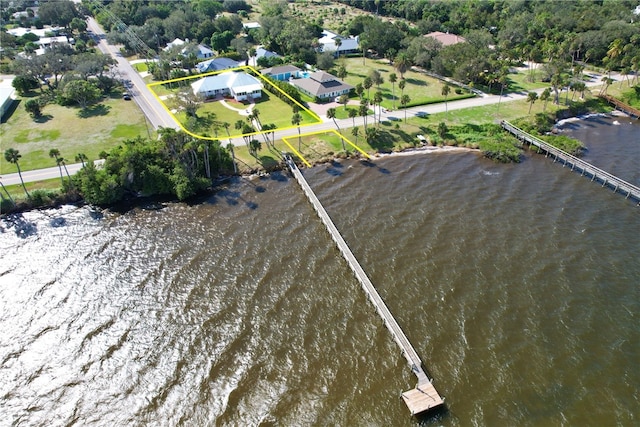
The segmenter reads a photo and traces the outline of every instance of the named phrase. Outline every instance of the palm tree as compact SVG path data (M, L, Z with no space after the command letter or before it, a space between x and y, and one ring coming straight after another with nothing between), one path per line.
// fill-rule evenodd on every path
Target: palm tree
M365 34L361 34L359 38L359 46L362 51L363 57L363 65L365 65L366 51L367 53L369 43L367 39Z
M370 72L369 76L374 84L376 85L377 89L378 90L379 90L380 84L384 83L384 80L380 73L376 70L374 70Z
M326 113L327 117L327 118L331 118L336 126L336 127L341 134L341 131L336 121L336 109L334 108L329 108ZM343 151L346 151L345 143L343 138L341 138L342 145L343 147Z
M623 52L624 44L622 39L619 38L614 40L614 41L610 43L609 48L606 54L606 57L611 65L609 72L614 65L614 63L617 58ZM609 76L610 78L610 73Z
M364 122L364 127L366 130L367 124L368 108L369 104L368 100L364 97L361 101L359 108L359 113L361 117L362 115Z
M237 168L235 158L235 156L234 147L230 140L228 144L227 143L227 148L230 152L232 156L232 161L234 170L234 174L237 174Z
M631 60L632 65L632 69L634 73L634 77L631 81L637 83L638 81L638 76L640 69L640 55L636 55L638 56L634 56Z
M442 88L441 94L445 97L445 111L448 116L448 104L447 100L449 93L450 95L451 88L448 83L445 83L445 84Z
M448 131L448 128L445 122L440 122L437 129L438 134L443 141L443 146L444 144L444 140L446 135Z
M374 95L374 107L377 103L378 107L378 126L381 120L381 103L383 99L382 97L382 93L378 90ZM374 108L374 122L375 120L375 106Z
M335 43L336 49L337 57L339 60L340 53L339 49L342 44L342 39L338 37L335 39Z
M406 85L406 80L402 78L399 82L398 85L401 91L401 98L404 94L404 90Z
M302 120L300 113L296 111L293 115L291 121L292 124L297 126L298 131L299 135L299 142L298 151L302 150L301 149L301 143L300 128L300 124Z
M501 74L498 78L498 82L500 83L501 87L499 99L499 101L497 105L496 114L500 113L499 112L500 105L502 96L505 88L508 84L508 78L506 74Z
M5 151L4 155L6 162L12 163L16 165L21 182L24 192L30 200L30 196L27 190L25 185L21 174L21 170L19 166L19 160L21 157L18 150L10 148Z
M357 83L355 87L355 91L359 98L362 98L362 95L364 91L364 87L363 87L362 83Z
M359 128L357 127L353 127L351 131L352 135L355 137L355 143L357 146L359 132Z
M0 185L6 194L8 198L12 205L15 205L15 203L11 195L6 188L2 182L0 182ZM2 197L3 200L5 198L3 194Z
M336 76L340 79L343 79L347 77L348 73L346 68L344 65L340 65L337 70Z
M373 83L372 77L366 76L363 82L363 86L367 91L367 98L370 98L370 88L372 87Z
M408 103L409 105L410 99L411 98L407 95L402 95L400 101L401 104L405 111L405 124L407 120L407 109L405 108Z
M392 85L392 89L393 105L393 109L395 109L395 84L397 80L397 76L395 73L391 73L389 76L389 81Z
M532 106L534 103L538 98L538 94L536 92L530 91L532 92L528 92L527 97L527 102L531 103L528 111L528 114L530 114Z
M64 183L62 171L62 165L61 161L60 152L59 150L54 148L49 151L49 157L51 158L55 158L57 165L59 169L60 176L62 185L64 186Z
M259 140L255 139L252 139L250 142L249 146L251 154L255 157L257 158L257 154L260 149L261 151L262 145Z
M85 162L88 161L88 157L83 153L78 153L75 157L75 161L78 161L82 163L82 167L84 168L85 166Z
M372 128L365 129L365 135L367 143L371 144L371 141L375 139L378 135L378 129L374 127L370 127Z
M267 136L266 139L267 143L267 147L269 147L269 139L267 135L271 135L273 133L272 131L277 127L275 126L277 125L268 123L263 125L262 126L262 131L264 132L263 135ZM275 150L275 144L273 140L271 141L271 145Z
M603 83L603 85L601 89L599 94L602 95L606 95L608 87L613 83L613 79L609 77L605 76L603 76L601 80Z
M358 110L357 110L353 108L349 108L348 110L348 114L349 118L352 118L352 122L354 127L355 127L355 117L359 116L358 115Z
M396 57L394 61L394 66L396 70L400 73L402 79L404 78L404 74L411 65L410 59L406 53L407 52L400 52Z
M551 91L549 88L545 88L545 90L541 93L540 98L540 100L544 102L543 107L543 112L545 112L548 101L551 95Z
M252 110L252 112L254 119L257 123L257 128L260 129L261 129L261 122L259 117L260 115L260 111L258 110L259 109L254 107Z

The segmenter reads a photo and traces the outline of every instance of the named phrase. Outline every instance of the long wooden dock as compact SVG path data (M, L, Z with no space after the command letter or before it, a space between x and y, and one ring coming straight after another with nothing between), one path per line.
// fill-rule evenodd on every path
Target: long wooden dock
M640 203L640 188L609 173L592 165L589 163L553 146L534 136L527 133L506 121L502 121L501 126L514 135L520 140L536 147L545 152L547 156L552 156L555 161L562 161L564 166L571 166L571 171L575 170L580 171L582 176L590 176L592 181L597 181L602 183L602 187L608 186L615 191L626 195L626 198L632 198Z
M350 267L361 284L363 289L372 303L396 342L400 348L412 371L419 381L416 388L402 393L402 397L413 416L422 413L444 404L444 400L439 395L422 366L422 361L364 271L331 219L291 157L285 154L284 158L291 171L298 182Z
M604 99L616 109L623 112L631 117L640 118L640 110L630 106L615 98L606 94L602 94L597 97Z

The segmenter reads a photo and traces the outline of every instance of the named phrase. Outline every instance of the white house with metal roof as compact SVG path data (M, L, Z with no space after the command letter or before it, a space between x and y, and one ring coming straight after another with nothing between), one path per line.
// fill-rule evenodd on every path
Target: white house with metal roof
M342 36L327 30L323 30L322 37L318 39L322 52L334 52L335 55L339 55L355 53L359 50L359 37L344 37Z
M244 72L227 71L216 75L205 77L191 84L192 89L195 94L199 94L206 98L214 98L218 96L230 95L237 101L242 101L257 98L261 98L263 86L259 79Z

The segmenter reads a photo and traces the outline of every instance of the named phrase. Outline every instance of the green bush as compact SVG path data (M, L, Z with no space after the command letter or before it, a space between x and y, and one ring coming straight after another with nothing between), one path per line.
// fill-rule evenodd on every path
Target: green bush
M30 192L31 201L34 207L44 206L52 202L57 196L57 192L43 189L37 189Z

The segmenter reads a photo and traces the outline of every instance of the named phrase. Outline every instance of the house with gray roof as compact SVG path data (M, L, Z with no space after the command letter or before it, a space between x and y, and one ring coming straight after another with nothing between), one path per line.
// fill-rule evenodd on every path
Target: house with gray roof
M218 96L230 95L237 101L242 101L257 98L261 98L263 85L257 78L244 72L227 71L219 74L202 78L191 84L193 92L207 98L214 98Z
M196 63L196 67L200 73L219 71L239 67L240 63L230 58L223 57L219 57L204 61L197 64Z
M262 74L276 80L283 81L289 81L290 78L295 77L299 77L301 69L293 65L281 65L283 66L278 66L261 70Z
M291 80L290 83L303 93L304 93L312 97L316 97L320 99L331 99L349 93L354 87L340 80L336 77L323 71L318 71L308 75L310 77Z

